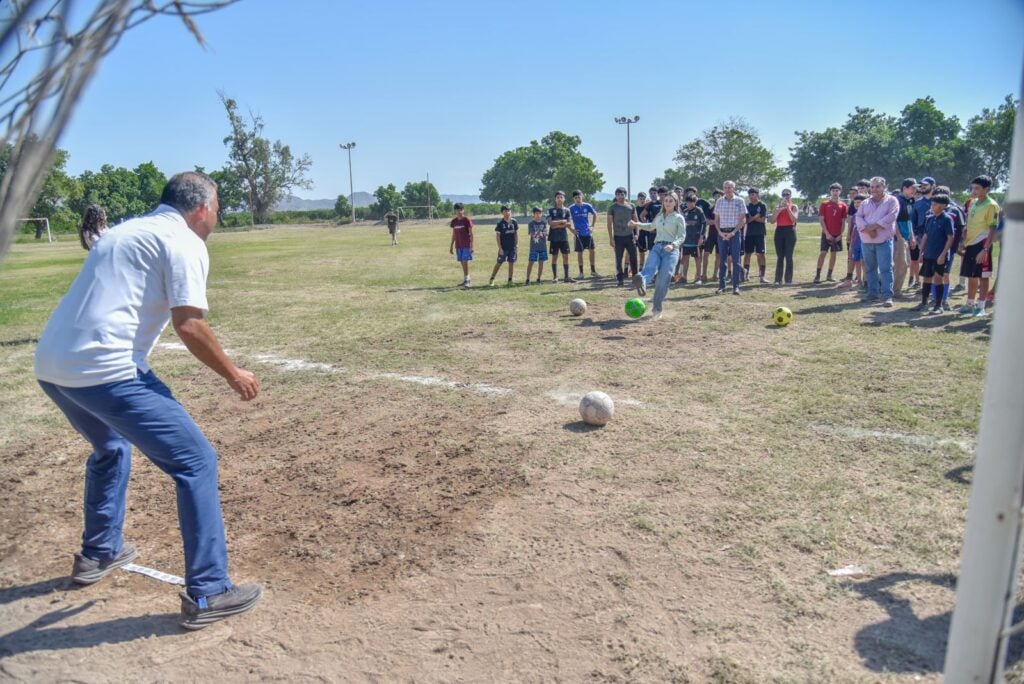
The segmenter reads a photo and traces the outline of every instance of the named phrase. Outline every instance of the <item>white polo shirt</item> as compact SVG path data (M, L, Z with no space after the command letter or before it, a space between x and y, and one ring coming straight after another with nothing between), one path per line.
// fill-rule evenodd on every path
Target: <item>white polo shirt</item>
M38 379L65 387L84 387L134 379L138 370L148 372L147 357L170 320L170 308L188 306L208 311L206 292L209 257L204 241L189 228L181 214L174 208L162 204L149 215L128 221L109 230L90 251L79 274L51 316L38 342L35 358L35 374Z

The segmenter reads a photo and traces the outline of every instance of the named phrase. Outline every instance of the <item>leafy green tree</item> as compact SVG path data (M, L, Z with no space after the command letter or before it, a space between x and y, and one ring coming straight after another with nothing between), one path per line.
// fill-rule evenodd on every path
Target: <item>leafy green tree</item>
M347 196L341 193L337 198L334 207L334 212L338 219L350 219L352 215L352 210Z
M279 140L272 143L262 136L264 125L261 115L250 114L251 124L247 125L238 112L237 103L221 93L220 97L228 116L231 132L223 141L229 150L229 168L241 179L255 223L267 223L269 215L275 205L293 188L309 189L313 185L306 175L313 162L307 154L296 158L288 146Z
M42 187L32 208L28 210L31 217L49 219L52 230L72 230L77 226L78 220L72 205L83 194L79 182L67 173L66 166L70 154L65 150L57 148L54 152ZM9 142L0 151L0 178L5 173L14 148Z
M432 207L437 207L441 202L439 193L434 185L426 181L408 182L402 192L403 202L404 206L409 207L422 207L414 209L413 213L416 218L427 218L428 211L426 207L428 204Z
M1010 156L1016 111L1020 103L1008 94L1003 103L995 109L984 108L979 115L968 120L965 136L965 141L970 150L978 173L984 173L992 177L999 186L1005 186L1009 179Z
M782 181L787 175L786 170L778 166L772 152L763 145L755 129L742 118L731 118L726 122L705 130L699 137L680 147L674 157L675 167L666 170L664 177L654 181L658 185L693 185L699 188L718 188L724 180L733 180L741 187L769 187Z
M86 171L81 174L78 180L82 188L82 196L71 205L77 215L81 215L89 204L97 204L105 209L109 223L114 224L126 219L142 215L151 210L155 205L149 205L143 200L140 189L139 178L134 172L123 167L115 167L105 163L98 172Z
M133 171L138 180L139 197L142 203L150 210L158 205L163 189L167 182L167 177L150 161L138 165Z
M246 194L241 179L230 166L225 165L222 169L208 172L201 166L196 166L195 171L208 175L217 185L218 205L218 225L225 226L225 217L227 213L240 211L247 208Z
M491 202L511 202L521 205L525 214L530 203L543 201L549 198L559 189L568 192L579 189L588 197L598 191L603 185L603 177L592 160L580 152L581 138L553 130L539 141L531 141L529 145L509 150L497 158L491 168L486 171L482 179L481 199Z
M369 206L369 216L380 219L389 211L396 210L403 206L404 202L402 194L397 189L393 183L386 186L379 186L374 193L376 201Z

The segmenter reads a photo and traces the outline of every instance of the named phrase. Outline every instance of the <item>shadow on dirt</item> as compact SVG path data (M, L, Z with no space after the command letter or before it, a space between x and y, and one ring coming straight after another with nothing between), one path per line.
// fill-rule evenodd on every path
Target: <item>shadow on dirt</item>
M904 582L925 582L955 590L956 577L949 573L932 575L900 572L846 585L853 591L875 602L889 614L888 619L862 628L854 637L854 644L866 667L876 672L925 674L942 672L946 653L948 636L951 620L951 611L923 618L915 614L912 601L897 595L894 590ZM1015 664L1024 654L1024 638L1016 637L1009 645L1007 665ZM1014 612L1014 623L1024 618L1024 605L1018 605Z

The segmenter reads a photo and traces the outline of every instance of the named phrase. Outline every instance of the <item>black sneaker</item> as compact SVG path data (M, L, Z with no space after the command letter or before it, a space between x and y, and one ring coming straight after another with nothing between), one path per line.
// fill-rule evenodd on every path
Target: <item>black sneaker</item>
M820 276L814 277L813 284L819 284L821 283L821 279Z
M828 275L826 278L826 281L829 282L835 282L835 280L833 276L832 275Z
M910 309L915 312L922 312L927 310L929 306L927 302L920 302L917 306Z
M260 585L252 583L234 586L230 589L220 594L194 599L184 592L180 593L181 603L181 626L187 629L194 630L201 629L213 623L234 615L242 614L250 610L260 601L262 594Z
M78 553L74 554L74 561L71 579L73 583L81 585L90 585L99 581L112 571L130 563L137 557L137 549L133 544L125 543L120 553L115 558L102 560L95 560L87 558Z
M647 293L647 289L644 282L643 275L638 274L633 277L632 281L633 287L635 287L640 297L644 297Z

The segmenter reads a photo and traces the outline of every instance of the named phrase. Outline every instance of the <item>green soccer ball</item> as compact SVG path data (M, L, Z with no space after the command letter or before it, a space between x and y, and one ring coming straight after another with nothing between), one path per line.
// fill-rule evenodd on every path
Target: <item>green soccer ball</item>
M626 301L625 306L625 314L631 318L637 319L643 316L646 312L647 308L643 300L639 298L633 298Z
M774 322L778 327L783 327L789 324L793 319L793 313L789 308L781 306L774 309L772 316Z

